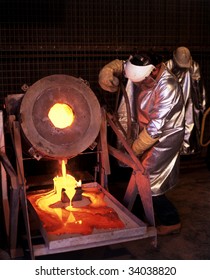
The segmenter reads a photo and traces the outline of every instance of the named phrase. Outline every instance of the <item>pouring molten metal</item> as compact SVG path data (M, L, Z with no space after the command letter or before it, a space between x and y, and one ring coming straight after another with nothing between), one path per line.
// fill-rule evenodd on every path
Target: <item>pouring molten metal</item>
M35 209L42 222L45 229L49 234L61 235L62 234L91 234L94 229L107 229L124 228L124 223L119 218L115 210L108 206L105 200L105 196L101 188L94 185L93 187L88 187L82 186L81 181L76 181L74 177L66 173L66 169L65 160L62 160L62 176L58 176L54 178L54 187L51 191L32 194L28 194L28 199ZM75 192L79 187L82 192L81 200L74 201ZM61 195L65 192L67 199L63 200Z
M119 218L115 210L108 206L102 188L95 183L88 187L76 181L74 177L66 173L66 167L65 160L77 155L89 147L95 140L99 132L101 124L101 112L100 105L96 97L88 86L80 79L65 75L53 75L44 78L32 85L26 93L21 103L20 113L21 117L21 127L26 139L32 147L29 151L38 158L44 157L56 159L61 162L62 176L58 176L53 179L54 183L53 189L49 191L41 191L27 194L27 197L38 215L47 233L56 235L67 234L91 234L94 229L105 229L124 228L124 224ZM73 197L80 197L77 200Z
M60 207L56 207L62 201L62 193L64 190L70 202L68 204L70 210L73 206L72 205L72 201L74 196L76 192L75 188L79 186L81 186L81 181L77 182L74 177L68 174L66 174L66 169L65 162L66 161L62 160L62 176L58 176L53 179L54 183L54 188L53 190L46 193L40 198L36 201L38 208L44 212L54 216L55 215L60 219L58 220L62 221L62 208ZM71 212L69 216L68 221L74 222L76 220L75 219Z

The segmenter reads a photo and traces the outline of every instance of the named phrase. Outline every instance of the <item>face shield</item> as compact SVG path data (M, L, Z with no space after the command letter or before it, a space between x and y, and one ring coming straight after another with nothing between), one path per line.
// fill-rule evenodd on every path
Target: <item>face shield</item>
M130 60L127 60L124 65L124 69L125 77L129 79L133 82L140 82L142 81L149 76L155 67L155 66L151 64L143 66L141 66L135 65L130 62Z

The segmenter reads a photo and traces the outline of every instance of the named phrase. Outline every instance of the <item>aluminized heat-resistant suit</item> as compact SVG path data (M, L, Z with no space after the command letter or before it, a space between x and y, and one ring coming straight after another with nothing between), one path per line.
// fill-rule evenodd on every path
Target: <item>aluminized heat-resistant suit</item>
M185 155L192 154L199 152L199 146L200 146L199 142L201 130L201 123L202 117L206 107L206 94L204 86L201 77L199 64L193 60L189 69L185 69L177 67L173 60L171 59L166 62L167 67L174 73L182 87L183 91L185 107L185 133L184 140L181 151L181 154Z
M181 87L176 78L167 68L162 62L160 74L155 80L151 78L145 82L135 84L128 80L127 87L127 91L130 102L131 109L132 121L135 122L135 117L139 126L139 132L146 128L148 134L153 138L158 138L158 141L149 149L142 154L139 158L146 172L149 174L152 193L153 196L164 194L168 190L175 186L178 181L180 148L183 142L184 136L184 125L185 109L182 91ZM126 112L126 107L123 98L118 110L119 120L125 129L126 124L125 120L127 119Z

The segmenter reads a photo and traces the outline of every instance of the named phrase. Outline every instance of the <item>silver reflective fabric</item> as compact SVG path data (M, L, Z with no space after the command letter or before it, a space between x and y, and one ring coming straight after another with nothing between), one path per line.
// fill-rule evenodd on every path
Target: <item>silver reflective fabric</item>
M143 82L138 85L134 84L133 83L132 88L129 80L130 89L132 89L134 97L136 101L133 104L132 112L136 111L140 132L145 128L151 137L159 137L159 141L139 158L145 170L150 175L150 180L152 195L159 195L164 193L169 189L176 185L179 173L179 160L180 148L183 141L184 133L184 105L181 87L175 78L167 69L163 63L161 70L162 73L158 80L147 79L147 83Z
M178 80L182 87L183 91L185 106L186 115L185 122L185 132L184 141L182 147L181 154L185 155L189 154L193 154L199 151L200 146L199 142L201 129L201 125L202 117L206 107L206 94L204 86L201 79L200 70L199 64L193 60L190 69L185 69L177 67L172 59L170 60L166 62L168 69L172 71L174 75L178 78Z

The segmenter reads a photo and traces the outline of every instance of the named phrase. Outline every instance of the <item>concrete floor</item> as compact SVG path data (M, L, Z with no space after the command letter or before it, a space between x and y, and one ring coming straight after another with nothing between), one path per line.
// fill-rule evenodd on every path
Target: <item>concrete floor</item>
M153 238L142 239L135 241L106 246L87 249L60 254L37 257L37 259L51 259L76 260L80 259L87 260L99 259L104 260L175 260L210 260L210 175L210 171L207 167L205 159L201 158L185 158L181 160L180 177L180 181L177 187L168 193L168 197L172 200L177 207L181 217L182 225L181 233L174 235L158 237L158 244L156 249L152 244ZM0 259L9 259L9 256L5 247L2 242L3 240L1 240L0 247L4 250L0 250ZM118 178L117 186L122 186L118 188L119 194L125 185L123 175Z

